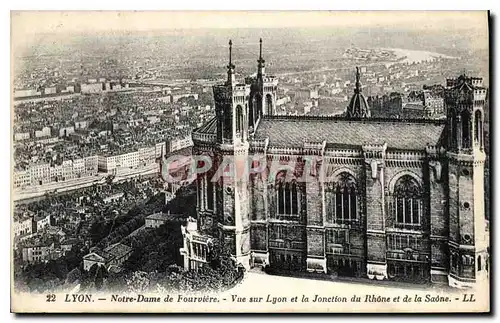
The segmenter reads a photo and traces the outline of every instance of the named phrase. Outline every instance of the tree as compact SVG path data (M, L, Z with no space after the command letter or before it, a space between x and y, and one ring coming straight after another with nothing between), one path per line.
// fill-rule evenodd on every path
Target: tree
M70 271L67 275L66 279L66 283L73 283L77 281L77 280L81 280L82 276L82 274L79 268L74 268L74 269Z
M126 282L127 290L130 292L135 293L139 293L144 292L148 290L150 286L150 281L149 274L145 272L139 271L137 271L126 277Z
M96 263L94 263L90 268L88 271L88 275L91 279L92 281L95 276L99 267L100 266Z
M98 268L94 279L94 283L97 290L98 290L102 289L103 285L104 279L108 277L108 273L105 267L106 266L99 266L99 268Z

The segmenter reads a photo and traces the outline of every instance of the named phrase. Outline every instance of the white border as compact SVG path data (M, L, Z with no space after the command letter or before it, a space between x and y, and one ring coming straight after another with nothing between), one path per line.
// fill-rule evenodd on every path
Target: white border
M304 1L290 0L283 3L266 0L252 0L244 2L228 2L223 0L201 1L192 1L186 0L167 3L163 1L148 1L144 0L131 2L102 0L66 1L61 0L46 2L31 0L17 0L15 1L3 1L1 5L3 10L0 22L2 26L1 34L3 47L2 58L2 89L4 107L0 109L2 126L0 128L0 149L3 153L2 166L1 204L3 208L2 227L4 231L2 237L4 246L1 253L2 265L2 286L1 290L2 318L10 321L17 318L10 313L10 283L8 279L10 270L10 263L6 260L10 258L10 223L9 219L10 211L10 181L5 179L10 179L10 77L10 10L33 10L37 9L52 10L93 10L97 9L102 10L185 10L253 10L257 9L278 10L377 10L385 9L400 10L478 10L491 9L493 14L499 14L499 1L489 0L461 0L445 1L425 0L413 1L381 0L366 2L357 0L341 1L337 3L326 0L322 1L314 0ZM175 320L184 321L194 319L191 317L175 316L177 317L148 317L148 319L163 320ZM92 317L91 320L121 321L125 317ZM86 317L51 317L40 318L46 320L62 319L79 320L86 319ZM401 317L375 317L376 321L382 322L391 319L404 319ZM454 320L459 317L430 318L426 320ZM308 319L303 317L286 317L285 320L296 319ZM339 319L335 317L323 317L318 319L328 320ZM498 264L498 252L494 252L495 264ZM253 317L249 319L268 320L272 318ZM224 318L210 316L209 320L219 320ZM495 85L494 92L498 93L498 84L495 79ZM495 219L495 232L500 221ZM498 33L495 33L494 41L498 42ZM23 320L31 321L37 318L29 317ZM492 142L496 145L500 142L492 138ZM468 316L464 319L470 320L475 318ZM491 201L500 200L498 196ZM136 317L128 317L127 319L136 319ZM495 25L498 29L498 18ZM232 320L237 317L226 317ZM496 68L494 72L498 72L498 64ZM499 124L495 117L494 123ZM498 276L494 282L498 283ZM238 317L242 320L247 318ZM496 112L493 116L500 114ZM497 195L500 191L496 190Z

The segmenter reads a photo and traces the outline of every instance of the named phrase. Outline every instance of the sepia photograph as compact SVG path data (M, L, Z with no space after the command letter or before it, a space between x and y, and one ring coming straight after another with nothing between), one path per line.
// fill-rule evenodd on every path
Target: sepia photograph
M15 313L402 313L490 313L490 211L490 12L478 11L11 11L11 278L11 311Z

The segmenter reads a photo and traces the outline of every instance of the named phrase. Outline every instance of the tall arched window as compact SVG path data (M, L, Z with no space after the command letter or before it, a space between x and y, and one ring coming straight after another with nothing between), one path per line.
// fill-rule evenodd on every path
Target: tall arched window
M470 113L466 110L465 110L461 113L462 133L462 148L470 148L471 146L471 118Z
M408 227L420 226L423 211L423 192L419 183L410 175L405 175L398 179L394 187L393 197L394 213L397 226Z
M262 97L260 94L256 94L253 98L253 104L252 102L254 113L254 123L256 123L258 119L262 116Z
M238 105L236 108L236 132L240 134L242 133L243 129L243 111L241 105Z
M207 175L206 178L206 184L207 204L207 209L210 210L214 210L214 185L212 181L210 176Z
M450 113L450 124L449 122L450 130L450 135L449 142L451 147L453 147L456 145L457 141L457 119L456 114L454 110L451 110Z
M458 270L458 256L455 254L451 254L450 257L451 267L451 271L453 272L457 272Z
M483 124L481 111L477 110L475 113L475 142L481 146L482 148L483 142Z
M346 222L358 219L357 212L358 212L357 201L357 193L356 182L353 176L347 172L343 172L337 176L333 189L334 192L333 197L333 203L334 207L333 212L333 222Z
M477 259L477 263L478 269L476 270L481 271L482 267L482 260L480 254Z
M254 127L255 117L254 112L255 114L256 102L256 97L254 96L253 95L252 99L249 104L248 117L249 127Z
M298 189L296 181L292 181L290 182L285 180L285 176L281 175L276 181L276 189L277 207L278 217L298 216L299 212L299 206Z
M272 115L273 113L273 102L271 94L267 94L266 97L266 111L267 115Z

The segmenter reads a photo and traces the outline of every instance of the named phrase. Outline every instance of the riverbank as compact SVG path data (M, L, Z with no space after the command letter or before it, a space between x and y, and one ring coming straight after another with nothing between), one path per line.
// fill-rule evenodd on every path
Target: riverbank
M400 63L408 63L410 64L415 63L419 63L425 61L433 61L438 58L451 59L460 59L460 57L455 57L439 53L427 51L417 50L413 50L397 48L378 48L382 50L390 51L395 54L399 58L403 58L397 62Z
M101 173L96 176L83 178L64 182L46 184L41 186L24 188L22 191L17 190L13 190L12 196L13 202L24 203L28 203L34 200L41 198L48 193L61 193L75 190L91 186L95 184L104 184L107 177L111 174ZM152 175L158 173L159 175L159 166L155 164L148 167L131 170L127 170L117 173L113 179L114 184L115 183L140 176Z

